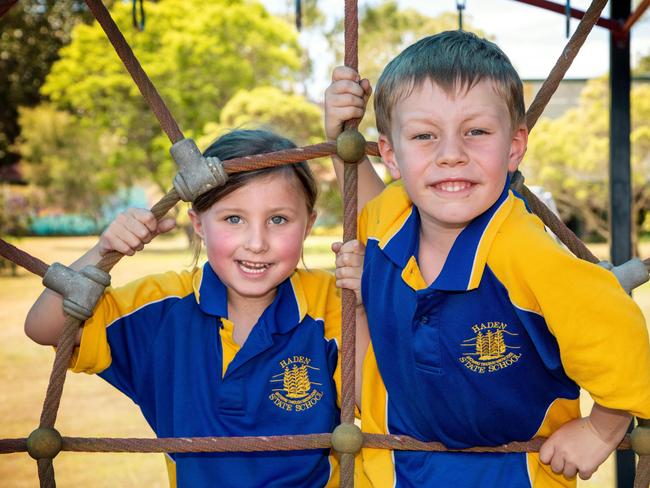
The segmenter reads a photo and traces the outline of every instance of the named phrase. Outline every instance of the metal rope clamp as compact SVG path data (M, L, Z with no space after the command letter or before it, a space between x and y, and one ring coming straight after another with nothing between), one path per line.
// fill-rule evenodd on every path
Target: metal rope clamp
M618 266L614 266L610 263L606 261L602 261L598 263L601 267L609 270L614 274L625 291L629 294L631 293L633 289L650 280L650 276L644 262L637 258L632 258L632 259Z
M191 202L203 193L213 188L223 185L228 177L221 161L215 157L204 158L193 139L182 139L171 146L170 153L180 169L173 180L173 185L180 198L186 202Z
M59 263L53 263L43 277L43 285L63 296L63 309L70 315L82 321L86 320L91 317L96 304L103 294L105 289L110 283L110 275L94 266L86 266L79 272Z

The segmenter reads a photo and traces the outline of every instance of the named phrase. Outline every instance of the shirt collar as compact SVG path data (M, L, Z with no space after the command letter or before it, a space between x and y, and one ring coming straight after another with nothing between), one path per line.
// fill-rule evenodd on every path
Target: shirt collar
M274 300L264 312L260 318L260 322L263 321L267 323L269 332L285 333L300 323L304 318L307 312L307 303L299 273L295 272L278 286L278 291ZM193 285L195 298L200 309L207 314L224 318L228 318L227 288L216 274L207 261L203 267L194 277Z
M510 179L508 176L503 190L496 202L487 210L473 220L457 237L438 277L430 287L432 289L450 291L458 291L469 290L477 288L481 280L490 247L502 223L510 213L513 205L515 196L509 189ZM400 227L396 230L394 225L380 242L380 247L387 256L402 269L415 264L414 256L418 255L420 220L416 206L411 205L410 212L396 222Z

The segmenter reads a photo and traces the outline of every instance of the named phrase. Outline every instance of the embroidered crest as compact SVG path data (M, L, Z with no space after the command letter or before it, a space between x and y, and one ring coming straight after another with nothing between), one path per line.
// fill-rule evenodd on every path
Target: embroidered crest
M508 325L502 322L486 322L472 326L472 331L477 335L464 341L460 346L468 348L458 360L470 370L477 373L492 373L508 367L517 362L523 354L510 351L520 348L512 344L511 339L519 335L506 330Z
M313 382L312 375L321 369L310 365L311 359L304 356L293 356L279 362L282 372L274 375L270 381L272 383L276 383L278 387L273 389L269 399L278 407L284 410L298 412L308 410L317 404L323 396L323 392L315 388L315 386L321 386L323 383Z

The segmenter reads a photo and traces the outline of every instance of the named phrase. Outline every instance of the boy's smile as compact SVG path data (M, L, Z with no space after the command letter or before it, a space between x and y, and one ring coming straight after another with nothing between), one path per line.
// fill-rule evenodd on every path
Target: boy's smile
M527 131L524 125L512 130L508 108L491 81L481 81L468 90L455 89L448 93L432 82L426 80L406 97L396 103L393 110L390 135L379 135L379 145L382 156L393 177L403 179L407 193L420 212L424 231L461 231L469 222L489 208L499 197L505 184L507 173L515 170L526 150Z

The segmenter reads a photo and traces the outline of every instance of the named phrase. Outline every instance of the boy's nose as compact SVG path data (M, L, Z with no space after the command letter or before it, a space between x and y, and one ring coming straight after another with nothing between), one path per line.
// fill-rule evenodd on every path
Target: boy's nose
M251 226L247 233L244 247L248 250L254 253L260 253L265 252L268 248L268 243L265 229L260 226Z
M444 166L453 166L466 163L468 160L463 144L462 138L459 136L449 136L444 138L443 138L438 146L438 151L436 157L436 164Z

